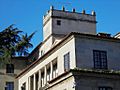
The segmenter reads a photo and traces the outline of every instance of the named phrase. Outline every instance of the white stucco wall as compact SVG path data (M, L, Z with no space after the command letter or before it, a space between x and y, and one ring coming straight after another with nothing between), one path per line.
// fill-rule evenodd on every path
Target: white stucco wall
M75 81L73 76L71 77L70 77L64 80L62 80L56 84L53 85L55 86L51 85L54 86L46 90L75 90L75 86L74 88L75 84ZM65 77L66 76L62 77L65 78ZM58 79L58 81L59 81L59 80Z
M74 38L70 37L72 38L69 42L65 42L56 49L55 50L53 53L49 53L49 56L45 58L43 59L45 60L41 60L41 62L29 71L23 75L19 78L19 89L17 90L20 90L20 88L25 81L26 83L26 90L28 90L28 77L29 77L41 69L46 65L48 64L57 57L58 69L58 75L62 74L63 72L64 74L64 64L63 59L64 61L63 57L66 53L70 52L70 68L73 68L71 69L75 68L75 62L76 64L75 59L75 53L74 49L75 51L74 41L75 43Z
M52 34L52 19L50 17L50 20L46 22L45 26L43 28L43 40L48 39L46 38Z
M55 18L51 21L53 22L52 25L53 26L52 29L52 33L57 34L66 34L64 35L71 33L72 32L76 32L90 34L96 34L96 24L94 23L87 22L78 20L74 20L70 19L72 20L68 19L63 19ZM61 25L58 25L56 24L57 20L61 20Z
M52 40L53 42L53 37L51 37L46 41L45 41L39 49L39 54L40 52L39 57L41 57L41 51L43 51L43 55L44 54L51 49L53 43Z

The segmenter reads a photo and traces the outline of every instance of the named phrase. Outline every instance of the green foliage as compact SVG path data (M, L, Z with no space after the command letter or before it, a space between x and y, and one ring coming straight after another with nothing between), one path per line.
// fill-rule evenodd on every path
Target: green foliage
M35 33L34 31L32 34L28 36L27 34L23 35L22 34L21 41L17 43L16 48L16 49L18 53L18 55L21 55L19 56L24 55L28 55L28 48L32 48L33 46L30 42L30 41Z
M24 36L23 31L19 30L18 28L14 28L14 25L11 25L5 29L4 30L0 32L0 60L3 62L11 63L11 58L15 56L27 56L29 53L28 49L33 47L33 46L30 42L32 38L35 33L36 32L31 33L33 34L27 35L27 32Z

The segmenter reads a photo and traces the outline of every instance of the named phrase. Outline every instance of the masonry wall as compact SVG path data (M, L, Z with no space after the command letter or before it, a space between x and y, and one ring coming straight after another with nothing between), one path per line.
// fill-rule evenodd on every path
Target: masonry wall
M16 77L19 72L20 74L20 70L21 72L27 65L26 64L26 60L20 59L16 58L18 59L13 59L12 62L14 65L14 73L6 73L6 64L4 64L4 65L0 67L0 90L5 90L6 82L14 82L14 90L18 90L18 80L14 77Z
M55 34L61 34L66 35L72 32L76 32L90 34L94 34L95 36L96 32L96 16L91 14L89 14L83 13L85 14L74 12L69 11L57 10L49 10L45 17L44 16L43 23L44 26L43 29L44 40L48 38L50 35ZM60 25L57 24L58 19L60 21Z
M47 21L48 20L44 20L43 24L44 22L43 26L44 24L43 31L43 38L44 40L48 38L52 33L52 19L51 18ZM46 18L48 19L47 16Z
M72 32L76 32L90 34L96 34L96 23L91 23L86 21L74 20L66 18L54 18L52 22L53 22L52 25L53 25L52 30L53 33L56 34L66 34L64 35L71 33ZM56 22L57 24L57 20L61 20L61 25L57 25Z
M111 87L112 89L113 90L120 90L120 79L119 81L120 77L119 79L118 76L110 75L106 75L96 74L92 74L91 76L91 73L89 73L85 75L84 74L82 75L77 75L73 76L75 77L76 87L75 85L75 90L99 90L99 87Z
M94 15L87 14L83 14L75 12L64 11L54 10L52 13L53 18L52 25L52 29L53 33L58 34L68 34L71 32L88 33L86 34L96 34L96 19ZM61 25L58 25L56 24L57 20L61 20Z
M120 50L120 42L118 41L113 40L109 39L110 40L103 38L104 39L100 38L91 37L83 36L85 37L81 36L77 36L75 40L76 56L76 61L77 67L81 68L92 69L94 68L93 54L93 50L99 50L106 51L107 53L107 57L108 69L116 70L120 70L120 58L119 56L120 52L119 48Z

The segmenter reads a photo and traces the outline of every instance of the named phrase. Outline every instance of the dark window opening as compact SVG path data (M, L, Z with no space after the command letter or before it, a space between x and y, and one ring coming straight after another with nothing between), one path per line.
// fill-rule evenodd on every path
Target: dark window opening
M32 61L35 61L37 59L34 57L33 56Z
M41 51L41 55L42 57L44 53L42 49Z
M14 73L14 65L12 64L6 64L6 73Z
M93 54L94 64L94 68L97 69L107 69L108 68L107 65L107 52L105 51L93 50Z
M6 85L5 90L14 90L14 82L6 82Z
M70 53L68 51L68 53L64 55L64 71L68 71L70 68Z
M43 70L41 73L41 87L43 87L45 83L45 74Z
M56 61L53 65L53 78L57 77L58 75L57 63Z
M50 81L50 70L51 72L50 67L48 67L47 72L47 81Z
M26 90L26 83L24 83L21 88L21 90Z
M99 87L99 90L114 90L110 87Z
M57 20L57 25L61 25L61 20Z
M36 82L35 83L36 87L35 85L36 89L37 90L39 82L39 75L38 71L35 75L36 80L35 78Z
M33 85L34 80L34 76L32 76L34 75L30 76L30 90L33 90L34 88L34 83Z

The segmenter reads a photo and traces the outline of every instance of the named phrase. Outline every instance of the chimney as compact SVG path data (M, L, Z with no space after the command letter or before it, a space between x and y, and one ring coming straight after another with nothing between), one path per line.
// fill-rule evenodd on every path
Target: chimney
M73 8L72 11L73 12L75 13L75 8Z
M95 11L92 11L92 15L95 16L96 16L96 15Z
M55 8L52 6L50 6L50 10L53 10Z
M63 5L62 10L65 11L65 7Z
M82 14L85 14L85 10L84 11L83 9Z

